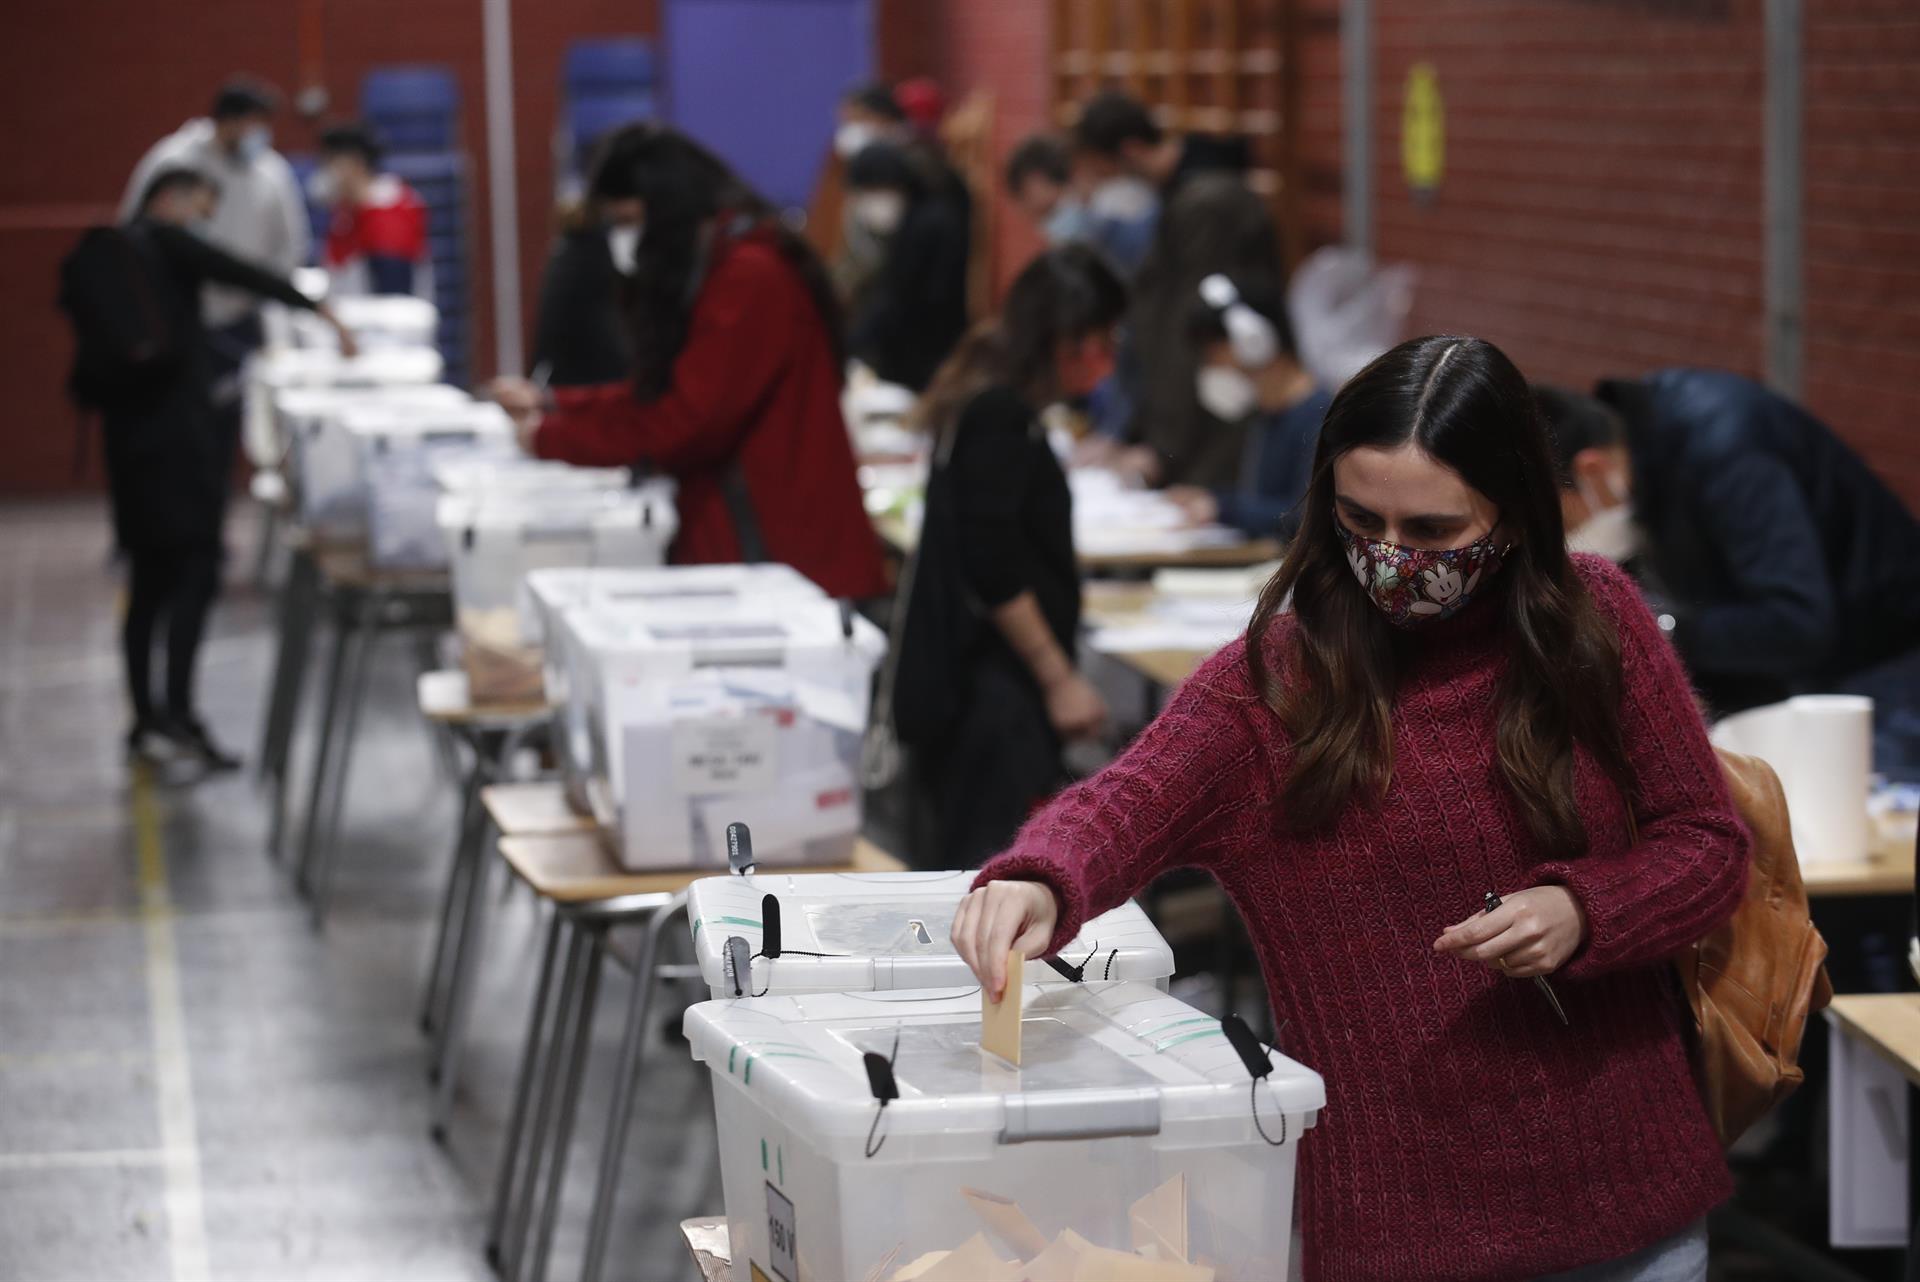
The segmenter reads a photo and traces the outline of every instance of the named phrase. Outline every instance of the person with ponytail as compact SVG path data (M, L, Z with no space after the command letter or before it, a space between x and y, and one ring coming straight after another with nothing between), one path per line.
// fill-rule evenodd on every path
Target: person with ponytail
M520 422L523 444L536 456L592 466L647 465L677 478L680 528L671 558L682 564L774 561L791 565L835 597L867 599L885 591L880 550L864 508L840 401L845 354L839 305L820 261L803 241L715 155L671 128L640 123L621 129L605 143L591 185L622 285L635 362L631 380L548 391L522 379L498 379L491 392Z
M1125 310L1125 289L1097 251L1077 243L1046 251L1028 265L1011 286L1001 316L970 333L935 379L918 412L933 439L934 455L919 546L906 571L891 707L899 739L913 748L921 788L932 795L941 851L925 866L972 867L1005 845L1029 814L1062 784L1062 744L1097 734L1107 718L1103 701L1074 663L1081 601L1068 482L1038 416L1046 406L1085 394L1111 371L1115 328Z
M953 940L992 997L1003 992L1009 949L1044 957L1169 868L1197 865L1222 882L1256 944L1284 1051L1325 1075L1329 1105L1301 1148L1300 1209L1305 1278L1337 1282L1702 1281L1707 1275L1705 1215L1732 1192L1728 1168L1690 1071L1690 1019L1670 962L1732 914L1745 890L1751 839L1733 806L1680 661L1625 575L1603 558L1569 554L1547 436L1523 376L1496 347L1474 338L1428 337L1399 345L1355 376L1335 397L1320 433L1301 527L1241 639L1203 665L1116 763L1053 800L981 874L954 921Z

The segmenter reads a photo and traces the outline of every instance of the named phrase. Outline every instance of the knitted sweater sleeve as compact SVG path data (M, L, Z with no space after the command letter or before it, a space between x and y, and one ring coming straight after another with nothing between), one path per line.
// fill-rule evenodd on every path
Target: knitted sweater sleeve
M1265 807L1263 773L1254 767L1260 748L1249 717L1261 709L1245 676L1243 643L1234 643L1212 658L1181 686L1162 713L1120 757L1096 775L1064 791L1025 824L1010 850L986 864L974 882L975 887L997 879L1038 880L1053 889L1061 911L1049 955L1071 942L1087 919L1120 905L1164 871L1181 866L1210 867L1223 855L1237 816Z
M1576 978L1667 960L1723 923L1736 909L1746 888L1751 836L1735 809L1681 661L1650 616L1630 578L1609 563L1584 555L1576 561L1600 611L1614 622L1620 638L1623 681L1621 715L1624 744L1635 785L1634 814L1639 838L1625 853L1549 863L1541 869L1542 881L1566 886L1588 914L1588 940L1564 973Z

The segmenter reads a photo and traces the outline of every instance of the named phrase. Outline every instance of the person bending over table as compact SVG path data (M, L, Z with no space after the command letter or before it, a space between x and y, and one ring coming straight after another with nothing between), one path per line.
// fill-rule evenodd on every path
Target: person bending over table
M1574 1277L1584 1282L1701 1282L1707 1271L1705 1215L1732 1192L1728 1167L1691 1073L1688 1014L1670 959L1730 916L1745 890L1751 839L1735 811L1680 662L1625 574L1600 557L1569 555L1546 435L1522 375L1497 348L1474 338L1428 337L1389 350L1340 390L1323 426L1302 527L1241 640L1207 662L1119 761L1053 800L980 875L953 923L953 941L991 996L1002 994L1009 948L1037 958L1065 946L1090 916L1114 907L1175 865L1198 865L1222 881L1256 943L1284 1050L1325 1075L1328 1108L1299 1156L1305 1276L1347 1282L1463 1282Z
M838 304L818 258L769 206L705 148L666 126L632 125L610 137L592 182L615 266L622 272L635 361L634 377L624 382L549 391L520 378L496 380L490 393L517 418L523 444L536 456L595 466L651 465L677 478L680 527L671 558L681 564L775 561L790 565L836 598L870 598L886 589L879 545L865 510L839 397L845 362Z

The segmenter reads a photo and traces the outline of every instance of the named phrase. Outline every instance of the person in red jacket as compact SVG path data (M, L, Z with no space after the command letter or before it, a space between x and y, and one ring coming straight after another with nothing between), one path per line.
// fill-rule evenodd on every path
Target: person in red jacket
M1625 575L1602 558L1569 555L1546 436L1521 374L1495 347L1471 338L1436 337L1395 347L1342 388L1324 421L1300 533L1261 598L1245 637L1205 664L1121 759L1051 802L981 874L953 923L953 942L994 997L1004 990L1009 949L1047 956L1169 867L1197 864L1223 882L1255 941L1285 1051L1324 1074L1329 1103L1300 1152L1305 1278L1319 1282L1479 1282L1576 1277L1583 1282L1701 1282L1707 1274L1705 1215L1732 1192L1728 1168L1690 1071L1688 1013L1670 959L1730 917L1745 891L1751 838L1734 809L1680 661Z
M789 564L836 597L866 599L886 590L879 545L864 507L840 400L844 356L838 306L819 259L716 156L670 128L634 124L608 140L592 188L606 218L614 264L623 272L635 354L634 378L620 383L545 392L523 379L498 379L491 392L521 422L523 443L538 456L587 465L651 465L677 478L680 528L672 559L683 564L771 561Z
M333 209L323 248L323 258L335 296L408 295L433 300L428 209L420 195L399 176L382 170L383 148L376 133L368 126L348 123L327 129L320 138L323 163L316 185Z

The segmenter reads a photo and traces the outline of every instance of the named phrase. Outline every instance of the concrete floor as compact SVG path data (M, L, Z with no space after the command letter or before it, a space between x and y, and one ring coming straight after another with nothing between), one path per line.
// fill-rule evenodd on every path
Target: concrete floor
M426 1045L414 1022L454 826L454 796L413 707L411 655L397 642L381 650L356 759L334 910L325 935L315 934L283 868L264 856L266 809L249 773L137 794L121 757L126 715L116 643L118 576L108 565L104 509L77 503L0 507L0 1278L25 1282L385 1282L484 1282L481 1240L527 1012L540 934L524 894L502 904L493 929L457 1111L444 1149L427 1136ZM630 1145L608 1276L631 1282L690 1278L677 1221L721 1209L708 1086L681 1043L653 1046ZM238 587L219 606L200 672L203 711L222 743L253 753L272 655L267 602ZM626 976L608 967L551 1279L575 1278L618 1029Z

